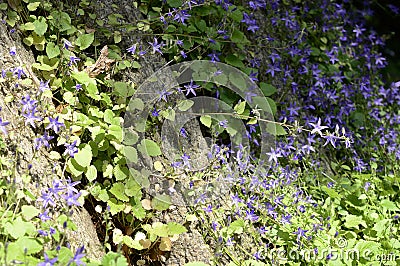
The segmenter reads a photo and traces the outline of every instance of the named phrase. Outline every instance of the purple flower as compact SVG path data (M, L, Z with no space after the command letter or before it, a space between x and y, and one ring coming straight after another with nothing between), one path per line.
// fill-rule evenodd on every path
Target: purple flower
M54 138L53 136L49 136L47 132L48 131L45 131L43 136L35 139L35 149L38 150L42 147L40 146L44 146L48 148L49 146L49 145L48 141Z
M291 220L292 216L289 214L285 215L282 215L281 222L284 224L291 224Z
M21 79L22 74L23 75L26 76L26 74L23 69L23 68L19 66L15 68L13 72L14 75L17 75L17 78L20 79Z
M159 112L155 107L152 112L152 116L156 117L159 116Z
M247 220L251 220L249 221L255 222L259 219L259 215L258 217L254 212L254 210L247 210L246 213L246 215L244 219Z
M84 265L86 264L81 261L82 259L86 254L83 253L84 249L84 246L83 246L77 249L75 254L73 258L71 258L67 265L68 266L72 264L70 263L75 263L77 265Z
M28 94L21 100L22 108L22 112L31 111L35 110L36 108L36 106L37 100L35 100L31 99L29 94Z
M75 193L72 191L68 191L67 194L64 194L63 197L66 201L68 206L76 205L77 206L81 206L81 204L77 201L79 198L81 194L82 193Z
M63 145L67 148L66 149L63 155L67 154L68 153L70 157L74 158L74 154L78 152L78 148L76 146L77 140L75 140L72 144L68 144L66 143Z
M58 115L57 117L53 119L54 118L49 117L50 124L49 122L49 125L44 129L51 129L49 128L53 129L54 132L57 133L59 132L61 127L65 127L64 123L58 121L59 117Z
M3 132L4 135L7 135L8 133L6 128L4 127L6 126L11 122L3 122L3 121L0 117L0 131Z
M154 37L154 42L152 43L149 42L150 45L152 46L153 50L152 52L153 54L157 52L161 54L163 54L161 50L160 49L166 45L162 42L159 44L157 38Z
M222 120L224 121L219 121L218 125L219 123L219 127L220 126L226 129L227 127L228 121L226 120Z
M38 215L38 216L41 220L42 221L44 222L51 219L50 215L49 217L48 215L49 211L47 209L45 212Z
M136 53L137 45L138 44L135 44L133 45L126 50L132 54L132 55Z
M9 53L11 56L15 56L16 54L16 47L12 46L14 47L11 47Z
M43 92L46 90L50 90L49 84L50 80L45 82L44 81L40 81L39 90Z
M185 20L189 19L191 15L190 14L189 15L187 10L178 10L176 13L176 14L173 20L181 23L184 25L186 25L185 22ZM175 11L176 11L175 7L174 10Z
M313 126L313 131L312 129L311 134L313 134L317 133L321 135L322 137L322 132L320 131L329 127L326 126L321 126L321 120L319 117L317 124L312 123L308 123L312 126Z
M68 64L68 66L71 66L73 64L77 64L78 61L80 61L80 58L74 56L70 56L70 60Z
M183 153L185 154L181 156L181 158L183 162L183 166L185 166L189 168L190 168L190 161L189 163L190 156L185 153Z
M278 148L274 150L275 149L271 148L271 152L265 153L270 156L269 157L268 161L274 161L276 165L277 162L278 164L278 158L283 156L281 154L281 153L278 149Z
M364 185L365 192L366 190L367 192L371 184L370 182L366 182Z
M183 51L180 51L180 55L181 54L183 58L187 58L187 54Z
M69 48L73 48L73 45L68 40L64 39L63 47L67 50L69 50Z
M36 121L40 121L43 119L37 116L35 116L35 110L33 110L26 114L24 114L22 115L26 118L25 125L30 124L34 129L35 127L35 119Z
M309 231L308 230L304 230L299 227L298 227L297 231L294 232L295 235L297 235L297 241L299 241L302 236L305 237L305 233Z
M178 39L177 41L176 39L176 44L179 46L183 46L184 42L183 44L183 41Z
M158 101L163 100L166 102L167 102L167 96L172 94L173 93L168 91L164 88L163 90L158 92L159 96L159 97Z
M185 87L187 91L186 92L186 96L188 96L191 92L195 97L196 95L196 93L194 89L201 87L198 85L193 84L193 80L191 80L189 85L184 85L184 87Z
M189 137L187 135L187 131L182 127L180 130L180 135L185 138Z
M42 194L41 197L37 200L39 201L43 201L43 208L46 208L49 204L54 207L56 206L56 205L53 198L53 194L51 193L47 193L43 191L42 190Z
M214 62L212 63L218 62L220 61L219 56L221 54L215 51L214 51L210 54L208 54L208 57L210 57L212 62Z
M77 91L83 90L82 89L82 85L78 83L74 86Z

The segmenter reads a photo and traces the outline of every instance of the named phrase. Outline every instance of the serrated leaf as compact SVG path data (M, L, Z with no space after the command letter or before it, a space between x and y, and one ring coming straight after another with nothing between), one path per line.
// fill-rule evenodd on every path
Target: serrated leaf
M154 222L152 225L151 233L152 233L160 237L168 237L168 227L167 225L160 222Z
M276 86L275 88L273 85L265 83L266 82L261 82L260 84L260 88L264 95L265 96L270 96L277 92Z
M92 151L90 145L85 145L84 148L80 149L74 156L73 160L82 167L84 168L89 166L91 162L92 158Z
M168 228L168 234L171 235L180 234L188 231L187 230L183 225L182 225L175 222L170 222L167 224Z
M153 198L152 203L153 209L160 211L166 210L170 207L171 203L171 199L170 196L166 195L158 195Z
M114 183L112 187L109 191L118 199L124 201L129 201L129 198L126 196L125 191L125 187L123 183L117 182L118 183Z
M33 22L33 24L35 27L34 31L37 35L41 36L45 35L44 34L47 30L48 26L44 17L40 16Z
M137 163L138 161L138 157L137 150L134 148L129 146L125 146L124 149L124 155L127 160L128 163Z
M40 212L37 208L31 205L24 205L21 207L21 211L22 215L26 221L30 221L33 217L37 216Z
M52 42L48 43L47 42L46 49L46 53L49 59L51 59L58 56L59 54L60 56L60 51L59 47Z
M89 33L91 34L83 34L78 37L75 42L77 46L79 46L80 49L83 50L87 49L93 43L94 39L94 33Z
M117 181L123 180L128 178L129 172L128 168L124 166L122 167L119 165L118 165L113 169L113 173Z
M158 156L162 154L159 145L155 142L153 141L148 139L144 139L143 142L145 146L147 154L150 156Z
M40 3L41 2L32 2L34 3L30 3L25 7L27 7L29 11L34 11L39 7Z
M133 237L127 236L123 236L123 243L127 245L128 247L133 248L137 250L142 250L143 248L143 247L140 243L140 242L133 239L131 238Z
M246 101L243 101L241 102L236 105L235 104L234 110L237 114L242 115L245 110L246 105Z
M230 234L234 233L239 234L243 233L244 228L245 224L243 220L236 220L229 225L228 230L228 234Z
M205 126L209 128L211 127L211 123L212 121L211 116L207 115L204 115L200 117L200 122Z
M391 211L398 211L399 209L395 204L395 203L389 200L385 199L381 201L380 204L383 208Z
M186 111L191 108L194 104L195 103L191 100L184 100L180 102L177 106L177 108L181 111Z
M91 182L95 180L97 177L97 170L95 166L94 165L90 165L87 169L85 174L87 179Z
M362 217L354 215L349 215L345 217L345 221L344 225L349 228L359 228L359 225L364 225L362 226L367 227L366 223L362 218Z

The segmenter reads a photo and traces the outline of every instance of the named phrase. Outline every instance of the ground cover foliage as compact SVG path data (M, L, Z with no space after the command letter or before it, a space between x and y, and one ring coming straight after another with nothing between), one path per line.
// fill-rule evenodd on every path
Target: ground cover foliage
M399 183L400 144L398 139L400 118L398 107L400 99L399 82L386 83L381 71L387 64L382 52L386 41L366 24L373 18L372 1L258 1L132 1L132 7L140 10L144 19L134 24L126 22L121 14L114 13L100 20L91 1L46 1L24 0L0 3L2 20L11 35L20 34L25 46L33 51L37 63L2 69L1 86L13 87L17 90L34 89L36 93L26 94L20 100L14 95L4 95L4 109L17 106L12 120L4 120L0 109L0 200L0 260L3 265L155 265L163 263L179 235L187 231L189 223L200 220L204 239L215 255L207 264L222 265L264 265L284 263L291 265L398 265L400 256L399 225L400 218ZM140 84L123 81L124 70L139 71L147 56L159 53L170 65L191 60L207 60L225 63L242 71L260 88L276 120L269 129L276 139L265 155L270 166L266 172L258 169L262 138L259 125L263 120L258 109L251 107L255 96L252 87L244 88L245 97L241 97L228 89L212 83L189 82L171 90L161 90L146 124L146 139L137 150L124 141L123 121L133 95ZM231 147L229 137L235 134L235 127L224 120L216 120L205 114L199 118L203 135L212 139L213 144L209 158L213 163L204 169L194 172L189 171L193 158L184 152L172 162L162 158L160 133L163 123L175 120L174 105L181 111L188 110L198 96L212 96L233 108L231 115L243 121L251 148L249 153L242 147ZM184 172L191 182L189 187L197 187L204 178L222 176L230 185L229 193L219 201L204 196L197 199L182 224L155 222L151 219L168 212L172 203L169 195L145 195L150 174L129 171L128 162L137 162L143 152L154 159L153 168L170 179L176 179ZM37 133L31 142L38 154L45 149L54 163L52 185L39 188L40 194L36 195L21 184L34 182L28 170L21 180L16 181L14 172L17 161L8 151L13 136L18 133L18 127L30 127ZM67 229L75 230L70 213L85 204L97 225L98 235L106 254L100 261L85 257L85 246L72 250L65 237ZM391 16L399 15L399 7L389 4L381 7ZM184 94L189 99L172 101L174 94ZM183 126L179 132L182 139L191 138ZM7 56L14 57L20 52L11 46ZM205 262L190 262L186 265L205 265ZM240 86L244 82L225 77ZM133 109L144 104L134 100Z

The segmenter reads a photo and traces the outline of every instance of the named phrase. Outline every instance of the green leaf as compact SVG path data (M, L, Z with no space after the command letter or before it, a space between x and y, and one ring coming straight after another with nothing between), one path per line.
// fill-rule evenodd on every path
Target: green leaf
M125 146L124 149L124 155L127 160L128 163L137 163L138 161L138 157L137 150L133 147L129 146Z
M264 95L265 96L270 96L277 92L276 86L275 88L273 85L265 83L266 82L261 82L260 84L260 88Z
M245 110L246 105L246 101L243 101L239 103L234 107L234 110L237 114L242 115Z
M381 201L380 204L383 208L388 210L391 211L398 211L399 209L395 204L395 203L389 200L385 199Z
M134 98L134 99L130 101L127 109L130 111L134 111L136 109L142 111L144 109L144 105L143 101L139 98Z
M97 170L95 166L94 165L90 165L87 169L85 173L86 177L90 182L94 181L97 177Z
M139 202L142 196L141 187L140 185L134 178L130 177L125 183L125 193L127 196L132 197L134 198L136 202Z
M33 217L37 216L40 212L37 208L31 205L23 205L21 208L22 215L26 221L28 221L32 219Z
M132 213L137 219L142 220L146 217L146 211L142 206L140 202L138 204L134 205L132 209Z
M344 225L348 228L356 228L358 229L360 224L364 226L365 227L367 227L366 223L362 218L362 217L354 215L349 215L345 217L345 221Z
M152 201L152 205L153 209L160 211L166 210L170 207L171 203L171 198L167 195L158 195L154 197Z
M124 201L129 201L129 199L125 194L125 187L123 183L119 182L115 183L114 183L112 187L109 191L118 199Z
M187 230L183 225L182 225L175 222L170 222L167 224L168 228L168 234L171 235L180 234L188 231Z
M129 236L124 235L126 236L123 236L123 243L127 245L128 247L138 250L142 250L143 248L144 247L140 244L139 240L135 240L131 237Z
M81 71L79 72L73 72L71 75L78 83L86 85L92 84L96 84L96 80L95 79L90 77L87 72Z
M168 5L171 7L176 7L174 8L181 7L183 3L182 0L167 0Z
M57 30L62 31L70 30L72 28L71 23L71 19L69 15L67 13L58 11L54 11L50 13L53 18L54 24L57 29Z
M30 3L27 5L27 9L30 11L34 11L39 7L40 3L41 2L32 2L34 3Z
M245 66L241 60L236 56L232 54L231 54L226 57L225 56L225 61L226 63L239 68L244 68Z
M73 160L75 160L77 164L78 164L84 168L89 166L91 162L92 158L92 151L90 145L86 144L84 147L75 154Z
M144 142L145 147L148 155L151 156L158 156L162 154L159 145L155 142L154 141L147 139L145 139L141 142Z
M33 223L23 221L21 217L17 217L15 221L5 223L4 228L5 232L13 238L16 239L20 238L25 235L36 231L35 227Z
M129 171L127 167L122 167L119 165L118 165L113 169L113 173L117 181L123 180L127 178L129 174Z
M161 237L168 237L168 233L169 229L167 225L160 222L154 222L152 225L151 231L150 233L154 234Z
M33 23L35 27L34 31L37 35L41 36L45 35L44 34L47 30L48 26L44 17L40 16L39 17L39 18L33 22Z
M200 122L204 125L209 128L211 127L211 123L212 121L211 116L207 115L204 115L200 117Z
M104 111L104 121L109 124L112 124L114 117L115 116L113 111L109 109L108 109Z
M76 40L76 45L80 47L81 50L84 50L88 48L93 43L94 39L94 33L89 33L91 34L84 34L79 36Z
M266 127L267 132L273 135L286 135L287 133L283 127L281 125L272 123L268 123Z
M49 59L56 57L60 54L60 50L59 47L52 42L49 42L46 46L46 53Z
M243 220L236 220L229 225L228 230L228 234L230 234L234 233L239 234L243 233L244 228L245 224Z
M177 106L178 109L183 112L186 111L191 108L194 104L195 103L191 100L184 100L180 102Z

